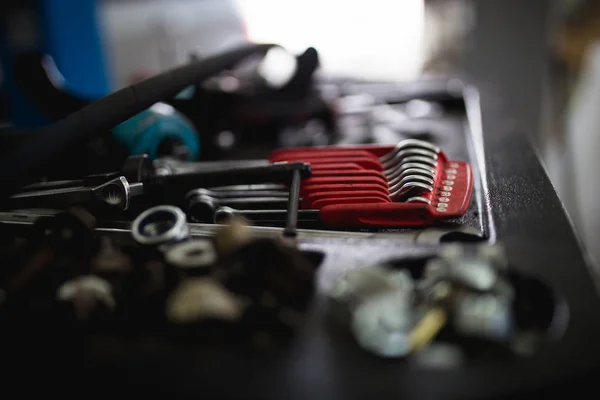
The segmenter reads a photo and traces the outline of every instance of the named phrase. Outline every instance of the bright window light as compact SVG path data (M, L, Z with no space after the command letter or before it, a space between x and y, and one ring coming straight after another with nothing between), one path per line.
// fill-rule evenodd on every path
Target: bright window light
M360 77L374 79L408 80L417 77L420 71L423 55L424 0L236 0L247 24L248 39L255 42L271 42L279 44L293 52L300 52L310 46L315 47L319 52L324 72L331 75Z

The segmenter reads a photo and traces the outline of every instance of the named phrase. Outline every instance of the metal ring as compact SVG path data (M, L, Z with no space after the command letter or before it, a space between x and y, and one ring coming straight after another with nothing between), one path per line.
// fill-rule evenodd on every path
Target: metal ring
M149 209L140 214L133 222L132 227L132 235L135 241L144 245L157 245L186 239L189 235L189 228L186 220L186 216L181 209L173 206L161 205Z
M166 261L173 266L185 269L210 266L216 261L217 257L214 247L211 241L207 240L193 240L178 244L173 246L166 252L165 257Z

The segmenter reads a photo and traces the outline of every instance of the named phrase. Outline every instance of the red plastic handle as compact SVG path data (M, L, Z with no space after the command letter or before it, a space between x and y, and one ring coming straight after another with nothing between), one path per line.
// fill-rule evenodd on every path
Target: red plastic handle
M311 165L311 169L313 174L318 171L322 170L326 170L328 171L332 170L343 171L367 171L366 169L358 164L354 163L340 163L336 162L331 164L325 163L315 163Z
M324 192L314 192L309 194L303 198L302 203L302 208L307 209L311 209L318 208L313 205L318 201L323 199L336 198L338 199L341 198L355 199L360 198L377 198L383 202L391 202L388 195L381 193L377 191L326 191Z
M334 149L330 151L317 151L317 152L308 150L300 151L292 151L282 154L271 154L269 161L272 162L278 162L287 161L291 159L307 158L329 158L352 157L368 157L378 162L378 157L367 151L357 150L350 150Z
M313 167L311 177L323 177L327 176L344 177L376 177L382 179L387 182L387 177L382 173L378 171L368 170L356 170L358 171L351 170L347 170L325 169L321 169L315 170Z
M349 204L361 204L384 203L389 203L389 201L384 200L379 197L334 197L332 198L327 198L318 200L313 203L313 209L321 209L325 207L330 205Z
M388 189L388 181L380 177L366 176L368 177L360 176L324 176L320 177L314 177L308 178L302 181L303 185L321 185L336 184L369 184L380 185L383 189Z
M424 203L380 203L358 204L344 204L328 205L320 209L319 215L322 222L333 227L413 227L430 225L435 219L432 213L432 208L428 205Z
M302 197L305 197L312 193L323 192L337 192L341 191L345 192L366 191L374 191L379 193L385 196L389 196L389 192L380 185L372 184L313 184L309 185L302 185L300 191Z
M378 145L343 145L327 146L307 147L285 148L275 150L271 153L271 157L285 157L291 154L298 153L322 153L358 151L367 152L372 154L378 157L383 155L394 149L394 145Z
M349 156L329 158L322 158L315 155L309 156L298 156L300 157L292 156L284 160L287 161L294 161L307 162L312 164L310 165L320 164L324 164L353 163L357 164L366 169L369 169L377 171L383 171L383 167L379 161L375 158L369 157L349 157Z
M471 166L468 163L460 161L445 161L438 167L441 168L437 176L436 183L431 205L432 209L432 214L439 219L456 217L464 214L469 208L472 196L473 184L473 174Z

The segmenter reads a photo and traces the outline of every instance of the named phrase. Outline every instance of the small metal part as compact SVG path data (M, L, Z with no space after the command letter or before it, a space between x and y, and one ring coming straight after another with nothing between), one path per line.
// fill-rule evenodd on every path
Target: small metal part
M507 341L512 338L515 330L513 314L511 307L511 302L494 295L468 294L461 294L456 300L454 304L453 319L453 326L456 331L462 335L475 336L498 341Z
M152 161L148 155L149 154L139 154L127 157L122 167L121 171L124 177L131 183L139 182L143 182L147 177L155 175L155 168Z
M236 210L230 207L224 206L219 208L215 211L214 218L214 224L229 224L234 218L238 218L245 221L245 219L241 216L237 215Z
M427 198L419 196L413 196L415 197L411 197L405 200L405 202L409 203L412 202L419 202L431 205L431 200Z
M483 250L486 246L471 246L470 251L467 250L467 246L455 245L451 245L446 247L441 253L439 258L436 258L429 261L425 269L424 280L425 284L433 284L438 281L445 280L463 285L471 289L484 292L492 290L498 281L499 277L499 269L502 270L506 267L501 260L499 253L494 252L494 258L489 258L487 254L491 250L487 249Z
M407 175L400 180L393 184L389 189L390 193L396 192L401 193L401 189L405 184L415 182L420 182L430 186L434 186L434 180L429 177L420 175ZM390 197L394 196L394 194L391 194Z
M149 209L140 214L133 222L131 232L134 240L140 244L147 245L158 245L185 240L189 237L189 228L186 220L186 216L181 209L173 206L161 205Z
M404 198L417 196L425 192L433 192L433 187L425 183L420 182L412 180L402 185L398 190L394 192L389 195L391 199L402 201Z
M241 247L249 243L252 237L252 234L247 223L243 219L234 217L228 221L228 224L220 228L216 233L214 237L214 244L216 252L221 256L225 256L233 253Z
M169 321L178 324L186 324L198 322L209 319L213 319L229 321L234 321L240 318L244 309L243 303L231 293L214 280L209 278L193 278L186 280L178 286L168 300L166 306L166 314Z
M381 163L385 170L391 170L395 169L397 165L401 164L405 158L412 156L421 156L430 159L431 163L436 162L438 157L437 152L435 152L428 150L413 148L394 153L392 157L385 161Z
M380 162L385 163L397 158L400 153L405 150L410 148L421 149L427 151L431 153L436 154L440 152L440 148L430 143L430 142L418 139L406 139L397 143L393 150L384 156L380 157ZM392 107L387 106L388 110Z
M413 324L412 305L407 299L404 292L390 292L372 297L364 301L356 307L352 314L351 329L359 345L366 350L383 357L404 357L411 351L411 346L409 334Z
M389 269L384 266L377 266L350 271L334 285L329 294L332 299L338 303L345 305L351 313L351 329L359 345L368 351L383 357L400 357L405 356L410 352L409 333L413 323L413 300L414 284L412 279L407 271L397 271Z
M442 307L437 307L427 311L411 331L409 341L411 351L419 351L426 347L437 335L447 322L448 317L446 312Z
M208 240L192 240L181 243L175 244L168 249L165 254L165 259L167 263L177 268L184 270L203 270L207 272L217 259L216 253L212 242Z
M191 221L197 222L206 221L212 221L216 210L220 207L234 207L244 209L248 208L253 209L262 209L267 208L284 210L288 205L288 199L285 197L259 197L237 198L215 198L204 195L198 195L189 199L187 203L187 214Z
M99 199L105 204L123 211L129 209L131 197L138 195L143 193L143 184L137 183L130 184L125 177L120 176L91 190L91 193Z
M93 275L88 275L79 277L64 283L57 289L57 299L62 302L68 302L72 304L77 318L81 320L86 320L90 318L94 312L103 307L109 310L113 310L116 306L115 298L113 298L111 285L105 280Z
M397 184L401 185L407 181L410 176L420 176L423 181L433 185L434 183L435 174L430 172L423 169L415 168L408 168L400 173L394 178L388 178L388 183L391 188L396 187Z
M213 187L210 189L216 192L239 191L287 191L286 185L281 184L242 184L238 185L230 185L215 187Z
M185 198L187 202L198 196L206 196L219 199L240 198L254 198L258 197L263 198L267 197L271 198L276 197L287 199L288 195L288 190L214 190L202 188L198 188L187 193Z
M98 202L103 205L120 210L125 210L129 208L131 197L138 195L143 193L143 184L139 183L130 184L125 177L120 176L93 188L81 186L34 191L28 191L19 193L10 197L10 202L13 207L29 208L53 207L60 208L64 208L71 205L88 204Z
M287 237L296 237L297 235L298 211L299 207L300 195L301 175L299 169L293 172L290 188L288 202L288 206L286 218L286 222L283 234Z

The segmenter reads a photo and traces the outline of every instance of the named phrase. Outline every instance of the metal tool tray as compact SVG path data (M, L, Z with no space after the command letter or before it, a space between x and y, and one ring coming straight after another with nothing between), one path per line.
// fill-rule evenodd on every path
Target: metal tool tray
M300 249L324 252L324 259L317 272L320 291L311 308L309 321L295 339L284 349L266 353L241 353L228 349L196 349L172 344L161 346L142 339L122 339L119 346L98 337L90 337L76 347L85 350L70 359L77 374L57 368L57 359L44 359L33 350L24 353L22 360L28 372L56 372L61 378L44 390L68 392L67 385L76 385L75 379L88 388L84 393L99 396L132 393L139 397L153 395L167 398L364 399L492 398L549 393L570 393L593 382L592 375L600 364L600 303L595 284L595 272L590 268L568 218L538 158L522 132L514 127L492 93L467 86L463 92L465 107L436 133L441 146L451 158L466 159L472 163L476 176L474 202L469 212L462 220L447 224L446 228L471 226L480 231L488 241L504 243L512 269L538 277L564 300L562 319L568 322L550 335L541 349L529 358L509 357L494 359L473 359L454 369L427 369L408 360L384 360L368 354L354 343L349 333L332 327L324 292L335 278L348 269L368 266L383 261L435 254L440 244L423 243L414 232L374 234L362 232L342 237L326 234L317 238L299 234ZM439 91L439 83L422 82L398 87L399 93L428 92L432 87ZM42 333L23 336L23 349L31 349L32 341ZM192 229L199 236L207 234L207 227L198 225ZM106 229L107 233L119 234L119 229Z

